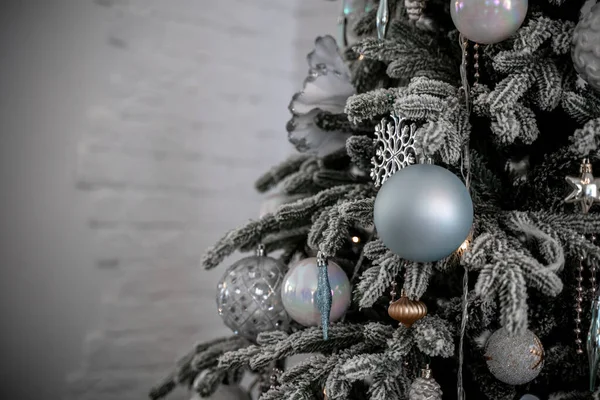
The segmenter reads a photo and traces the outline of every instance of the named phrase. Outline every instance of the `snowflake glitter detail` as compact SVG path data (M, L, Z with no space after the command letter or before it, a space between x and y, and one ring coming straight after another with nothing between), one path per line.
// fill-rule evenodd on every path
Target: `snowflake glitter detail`
M415 147L415 133L417 128L414 123L409 124L406 119L399 117L392 113L393 123L389 122L384 118L375 128L376 139L374 139L374 145L376 148L375 155L372 159L371 179L374 179L376 188L380 186L391 176L399 170L407 166L417 163L418 156Z

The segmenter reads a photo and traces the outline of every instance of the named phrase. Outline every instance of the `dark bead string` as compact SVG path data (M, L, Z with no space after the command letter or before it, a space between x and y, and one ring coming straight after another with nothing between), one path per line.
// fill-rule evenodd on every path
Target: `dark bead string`
M473 54L474 62L474 73L475 83L479 83L480 74L479 71L479 65L480 51L479 53L480 46L477 42L474 45L474 56Z

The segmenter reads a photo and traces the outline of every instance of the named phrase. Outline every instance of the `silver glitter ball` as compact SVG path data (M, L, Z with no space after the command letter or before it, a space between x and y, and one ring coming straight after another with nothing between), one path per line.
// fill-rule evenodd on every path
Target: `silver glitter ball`
M510 336L508 331L503 327L492 334L488 340L485 347L485 358L489 369L496 379L507 384L514 385L520 385L529 382L537 377L543 367L544 361L544 349L542 344L538 337L532 332L528 330L522 335L514 336Z
M285 272L285 267L278 261L268 256L251 256L239 260L228 269L219 282L217 288L217 301L218 311L225 324L236 333L250 340L254 341L260 332L279 330L287 330L290 320L281 300L281 286Z

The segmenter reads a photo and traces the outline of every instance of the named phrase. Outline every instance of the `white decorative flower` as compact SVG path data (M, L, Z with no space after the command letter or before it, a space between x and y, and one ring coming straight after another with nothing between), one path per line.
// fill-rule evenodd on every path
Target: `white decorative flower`
M350 71L341 56L338 47L334 38L330 36L316 38L315 49L306 57L310 68L302 90L294 95L288 108L294 117L287 123L288 138L298 151L313 153L319 156L324 156L345 147L346 140L351 134L346 132L330 131L324 131L315 124L314 119L322 111L338 114L343 113L347 99L356 92L350 81Z

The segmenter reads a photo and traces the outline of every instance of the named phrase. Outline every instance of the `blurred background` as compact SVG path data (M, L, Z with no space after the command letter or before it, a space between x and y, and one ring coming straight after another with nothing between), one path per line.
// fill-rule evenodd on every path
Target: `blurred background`
M300 88L307 71L306 57L316 36L335 32L340 3L321 0L11 0L0 5L0 245L1 375L0 398L16 400L44 399L123 400L146 398L147 390L197 341L228 334L215 310L215 285L224 268L205 273L199 266L200 255L226 231L258 215L262 199L253 189L253 180L292 151L286 136L287 106L292 94Z

